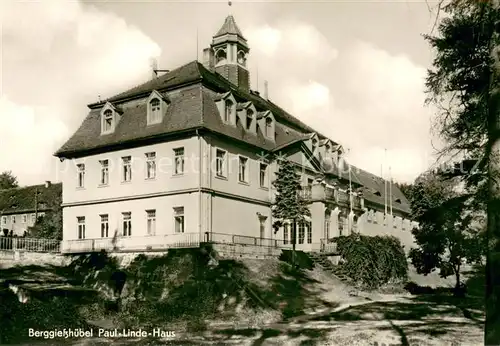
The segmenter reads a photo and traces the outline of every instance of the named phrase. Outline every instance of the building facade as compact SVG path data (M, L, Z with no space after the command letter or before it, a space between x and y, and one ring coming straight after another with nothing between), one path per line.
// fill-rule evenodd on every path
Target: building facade
M304 196L310 201L311 218L298 226L297 249L316 250L337 236L358 232L370 235L391 234L398 236L405 243L411 243L408 201L395 185L388 189L383 179L345 163L342 146L303 123L268 99L266 90L262 95L250 89L250 74L246 63L250 48L232 16L228 16L209 47L203 51L203 62L194 61L102 102L89 104L90 110L80 127L55 155L63 161L62 179L63 187L63 252L89 251L113 247L131 250L150 250L193 244L206 240L255 244L274 243L289 246L291 238L291 226L286 224L279 229L274 229L271 207L276 194L271 183L278 168L276 157L286 158L294 162L301 175Z
M1 231L0 236L22 236L26 235L30 227L34 226L38 219L45 216L53 211L53 201L59 201L62 193L62 183L53 184L47 181L45 184L0 190L0 227Z

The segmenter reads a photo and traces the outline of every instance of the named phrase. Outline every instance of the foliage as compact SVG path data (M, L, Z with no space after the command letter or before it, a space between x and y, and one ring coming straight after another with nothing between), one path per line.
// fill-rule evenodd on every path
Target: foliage
M304 216L310 216L310 213L307 201L305 200L300 192L301 188L300 177L295 165L291 162L287 160L281 160L279 163L279 168L275 180L271 183L276 189L276 200L272 207L272 217L277 220L277 225L284 221L294 220L297 222L304 221Z
M410 199L411 192L412 186L412 184L404 183L395 183L395 184L407 199Z
M447 17L442 19L438 28L438 34L434 36L428 35L424 36L435 52L432 69L429 70L426 82L429 102L437 106L439 110L439 132L448 145L448 149L477 153L477 149L483 148L487 134L487 120L491 69L490 46L496 15L492 10L490 2L484 1L452 1L442 9L446 12Z
M403 281L407 279L408 269L408 263L400 240L392 236L377 236L373 237L356 234L346 236L342 236L338 238L338 250L344 262L340 265L342 271L349 277L362 286L369 288L376 288L392 281Z
M458 189L454 180L443 180L437 175L433 173L426 173L418 178L412 190L412 198L411 198L413 218L420 226L412 231L418 247L410 250L410 258L418 273L423 274L428 274L438 268L442 277L447 277L455 274L457 289L460 285L460 270L464 263L480 263L483 252L484 230L483 215L469 207L470 195L464 194Z
M32 237L53 239L62 240L62 228L63 224L62 215L62 201L61 194L54 194L53 198L49 201L49 207L52 211L45 213L45 216L39 216L34 226L28 228L28 234Z
M14 188L18 187L18 184L17 177L14 176L11 171L5 171L1 173L0 174L0 190L5 189Z

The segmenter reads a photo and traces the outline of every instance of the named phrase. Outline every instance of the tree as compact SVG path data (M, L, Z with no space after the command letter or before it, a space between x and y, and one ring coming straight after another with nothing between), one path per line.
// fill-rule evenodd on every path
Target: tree
M300 176L297 171L295 164L285 159L278 160L279 168L276 174L276 178L272 183L276 190L276 197L275 202L272 206L272 217L276 220L273 228L278 229L287 221L291 222L292 226L292 262L295 267L296 228L297 222L305 222L305 216L311 216L307 201L303 197L301 190Z
M34 226L30 227L28 231L29 236L38 238L42 238L62 240L62 217L61 198L60 194L55 194L54 199L50 201L50 207L51 211L42 216L39 216Z
M11 171L5 171L1 173L0 174L0 190L18 187L18 183L17 178L13 175Z
M486 271L486 311L485 344L500 344L500 274L496 270L500 265L500 186L499 143L500 67L498 50L500 38L497 32L500 14L498 1L452 0L445 5L439 4L440 8L448 15L442 19L438 29L438 36L425 36L436 53L432 69L428 71L427 86L430 101L439 108L439 116L436 128L448 144L444 152L460 153L466 159L481 159L482 163L479 167L479 174L466 173L463 176L467 184L475 189L474 203L486 209L488 217Z
M476 212L469 207L470 195L457 190L456 180L443 180L435 173L426 173L417 179L411 191L412 218L419 223L419 227L412 230L418 247L410 250L409 256L418 273L426 275L439 268L440 277L456 276L455 294L461 293L461 269L464 264L480 263L484 252L484 214Z
M398 188L403 194L407 199L410 199L411 190L412 186L412 184L404 183L398 183L396 182L395 184Z

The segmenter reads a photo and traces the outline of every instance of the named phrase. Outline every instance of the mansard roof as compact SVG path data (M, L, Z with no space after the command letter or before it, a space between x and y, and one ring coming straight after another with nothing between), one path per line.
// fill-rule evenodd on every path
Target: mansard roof
M210 71L196 60L167 73L101 102L88 105L90 111L76 132L54 155L63 158L83 156L93 152L107 151L128 145L135 146L156 140L161 141L166 137L197 130L207 130L248 144L267 151L282 149L288 145L308 139L311 133L317 133L320 140L328 138L299 120L272 102L263 98L257 93L240 89L216 73ZM276 119L274 142L267 139L259 133L255 134L236 127L223 123L215 102L227 93L231 93L238 103L251 102L259 113L270 111ZM147 106L144 100L148 98L154 89L171 100L161 123L147 126ZM113 133L105 136L100 136L100 111L108 101L124 112ZM353 171L359 171L359 180L370 184L376 176L353 167ZM393 185L393 195L395 191L403 203L407 202L398 189Z

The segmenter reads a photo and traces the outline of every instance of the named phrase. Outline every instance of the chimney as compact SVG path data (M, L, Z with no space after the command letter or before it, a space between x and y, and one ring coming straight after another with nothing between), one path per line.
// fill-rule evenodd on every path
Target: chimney
M157 78L157 72L158 66L157 59L155 58L151 58L150 63L151 71L152 75L151 77L153 80Z
M214 70L215 65L214 60L214 53L212 49L213 48L208 47L210 48L205 48L203 51L203 63L204 67L213 72Z
M264 91L263 98L266 100L268 100L268 81L264 81Z
M51 186L51 181L45 181L45 187L48 188Z

